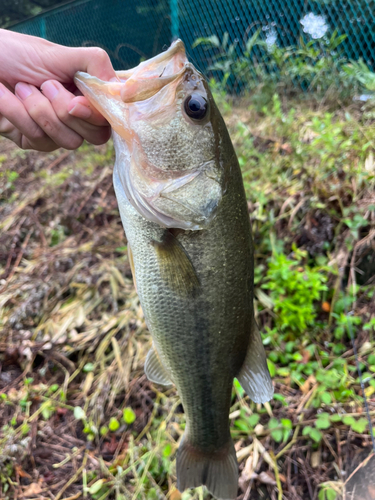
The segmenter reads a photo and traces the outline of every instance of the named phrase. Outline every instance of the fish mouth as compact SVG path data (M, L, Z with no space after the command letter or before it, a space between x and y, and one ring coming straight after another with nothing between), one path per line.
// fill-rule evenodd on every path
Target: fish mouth
M137 67L124 71L116 72L117 81L106 82L83 72L76 72L74 81L78 88L109 122L117 133L126 139L130 131L124 125L126 114L127 105L149 99L169 85L174 83L176 87L181 80L185 72L193 67L188 61L183 43L179 38L164 52L146 61L140 63Z

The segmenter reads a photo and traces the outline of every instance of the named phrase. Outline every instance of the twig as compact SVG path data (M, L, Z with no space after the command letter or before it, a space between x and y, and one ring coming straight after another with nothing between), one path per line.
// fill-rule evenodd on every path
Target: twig
M61 500L75 500L77 499L82 495L82 491L77 492L75 495L69 497L65 497L64 499Z
M56 166L58 165L64 160L71 154L71 151L67 151L63 153L50 163L46 168L47 172L49 170L51 170Z
M293 436L292 440L276 455L276 460L278 459L297 442L298 436L302 423L304 417L304 413L299 416L299 422L296 427ZM318 387L315 387L311 395L309 400L307 402L305 408L307 409L315 396L316 390L317 392Z
M87 460L88 456L88 452L86 450L86 452L83 459L82 464L75 474L71 478L63 487L58 493L55 498L55 500L59 500L62 495L67 488L77 480L82 473L86 465Z
M375 456L375 454L373 451L364 461L360 463L357 467L350 475L346 480L344 484L346 485L356 472L367 464L371 458Z
M6 288L9 282L15 273L17 268L20 263L21 260L34 228L33 228L29 230L18 254L16 260L10 273L7 278L5 285L0 289L0 293L2 293Z
M278 500L282 500L283 492L280 479L277 462L277 456L276 458L272 449L269 453L274 463L274 469L275 477L277 485L278 491Z

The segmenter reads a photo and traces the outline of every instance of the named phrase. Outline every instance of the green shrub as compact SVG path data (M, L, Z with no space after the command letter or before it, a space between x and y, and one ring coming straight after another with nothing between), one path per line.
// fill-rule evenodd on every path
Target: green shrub
M324 268L318 267L310 267L303 263L306 256L306 252L294 247L293 258L288 257L282 253L274 254L270 261L267 276L267 282L262 286L270 291L270 296L274 304L274 310L277 314L276 321L276 325L283 330L288 329L297 334L303 333L308 325L312 325L316 315L316 310L314 302L321 300L322 292L329 288L325 285L328 277L322 272Z

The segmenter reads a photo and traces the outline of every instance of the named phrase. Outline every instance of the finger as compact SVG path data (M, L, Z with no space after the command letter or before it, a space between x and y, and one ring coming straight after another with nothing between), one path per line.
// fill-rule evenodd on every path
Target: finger
M5 117L0 115L0 135L11 140L20 147L21 147L22 141L22 135L20 131ZM0 104L1 106L1 102L0 100Z
M97 114L93 114L93 112L90 108L79 103L76 106L82 107L82 111L86 113L87 121L73 116L68 112L72 99L75 100L74 96L69 92L58 82L54 80L49 80L42 85L42 92L50 101L56 114L60 121L91 143L96 144L103 144L109 139L111 131L108 123L104 120L105 126L99 126L89 122L88 120L96 122L98 121ZM103 119L99 121L102 123Z
M108 126L109 124L105 118L100 113L95 107L90 104L86 97L82 96L77 96L72 99L68 107L69 114L77 118L80 118L94 125L101 126Z
M69 60L69 69L72 80L76 71L82 71L106 81L108 81L113 78L117 80L116 74L113 68L108 54L102 49L98 47L79 47L77 48L72 48L71 58Z
M59 146L49 137L45 133L29 115L21 101L1 83L0 86L0 113L3 117L0 121L0 134L16 143L20 147L27 149L29 148L47 152L57 149Z
M15 92L17 96L22 102L29 115L52 140L61 147L72 150L77 148L83 143L83 138L73 130L60 121L53 108L49 100L37 89L33 86L22 82L15 85Z

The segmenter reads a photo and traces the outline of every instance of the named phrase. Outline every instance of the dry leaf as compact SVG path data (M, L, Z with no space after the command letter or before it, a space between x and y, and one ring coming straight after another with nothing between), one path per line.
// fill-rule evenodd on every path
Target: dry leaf
M311 352L308 350L303 350L302 353L302 357L301 364L305 364L310 360L311 356Z
M274 476L272 473L263 471L259 474L257 479L264 484L274 486L277 484Z
M331 308L330 303L326 301L324 302L323 302L321 307L324 312L330 312Z
M321 455L320 450L316 450L318 451L314 451L311 455L311 464L312 468L318 468L321 463Z
M176 489L175 489L170 493L169 498L169 500L181 500L181 493Z
M286 154L290 154L294 151L293 150L290 144L289 143L286 143L282 144L280 149L286 153Z
M316 382L316 380L314 376L312 375L311 374L301 386L300 388L303 393L303 394L307 394L311 388Z
M370 172L374 170L375 168L374 156L372 151L371 150L365 161L365 167L366 171Z
M16 473L17 471L18 476L23 478L27 478L31 479L31 477L28 473L24 471L21 465L15 465Z
M39 483L31 483L23 492L24 497L26 498L30 498L30 497L39 495L42 491L42 488Z

